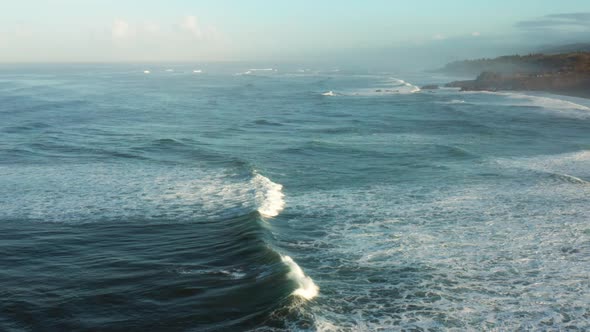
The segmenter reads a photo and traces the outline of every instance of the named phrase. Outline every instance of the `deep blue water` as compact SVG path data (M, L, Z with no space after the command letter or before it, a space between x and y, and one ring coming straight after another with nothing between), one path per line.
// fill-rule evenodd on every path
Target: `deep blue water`
M556 96L503 93L464 93L454 90L418 91L417 86L446 79L422 74L364 73L288 69L254 70L238 64L176 67L116 65L0 66L0 331L265 331L526 330L590 330L590 101Z

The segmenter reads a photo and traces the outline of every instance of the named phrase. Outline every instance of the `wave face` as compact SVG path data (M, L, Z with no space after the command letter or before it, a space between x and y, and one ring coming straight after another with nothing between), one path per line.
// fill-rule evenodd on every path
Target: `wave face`
M175 65L173 75L158 66L0 66L0 253L0 294L0 330L110 331L133 330L206 331L589 330L587 303L590 250L589 206L590 188L590 103L585 100L540 94L464 93L451 89L417 91L417 87L437 80L420 74L360 73L329 68L271 68L267 65L208 64L196 78L194 66Z

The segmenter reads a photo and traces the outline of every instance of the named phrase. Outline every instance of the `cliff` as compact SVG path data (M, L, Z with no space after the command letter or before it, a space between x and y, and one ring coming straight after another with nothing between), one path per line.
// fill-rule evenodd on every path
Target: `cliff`
M560 94L578 96L590 98L590 52L577 52L564 54L550 55L539 54L524 56L509 56L492 59L471 60L452 63L446 66L442 71L462 74L479 71L479 76L474 80L450 82L446 87L457 87L464 91L498 91L507 90L530 91L542 91Z

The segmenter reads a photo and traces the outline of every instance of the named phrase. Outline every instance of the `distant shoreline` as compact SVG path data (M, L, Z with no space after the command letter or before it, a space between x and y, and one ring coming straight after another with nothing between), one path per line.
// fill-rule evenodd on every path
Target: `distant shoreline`
M478 78L474 80L458 81L451 82L443 86L448 87L460 88L461 91L477 91L498 92L509 91L526 93L529 92L541 92L559 95L590 99L590 78L587 82L581 83L571 88L551 88L551 84L546 84L546 87L530 88L520 88L521 84L516 84L511 80L504 81L500 80L495 81L493 80L482 80Z
M459 88L463 91L493 91L543 92L561 95L590 99L590 52L575 52L555 55L533 54L525 56L505 56L493 59L470 60L454 62L447 65L438 71L448 73L478 75L475 79L456 81L445 84L444 86Z
M453 84L458 82L452 82L443 86L448 87L458 87L462 89L459 91L471 92L475 92L479 91L486 92L509 92L530 93L534 92L543 93L547 93L557 95L572 97L582 98L586 99L590 99L590 90L570 90L572 91L564 90L552 90L548 89L542 90L532 90L510 89L469 89L463 88L459 86L451 86L448 84Z
M573 97L588 99L590 99L590 91L538 91L540 92L544 92L553 94L558 95Z

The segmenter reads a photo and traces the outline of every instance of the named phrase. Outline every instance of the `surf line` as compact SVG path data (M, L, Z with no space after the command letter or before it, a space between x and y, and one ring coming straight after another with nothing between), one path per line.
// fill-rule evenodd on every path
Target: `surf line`
M254 176L251 181L256 189L256 199L258 207L258 211L263 218L273 218L279 215L285 207L284 193L282 191L283 185L276 183L254 171ZM280 254L282 263L288 267L289 271L286 276L295 283L297 287L291 294L305 300L310 300L316 297L319 293L320 288L314 282L312 278L306 275L301 267L289 256Z

